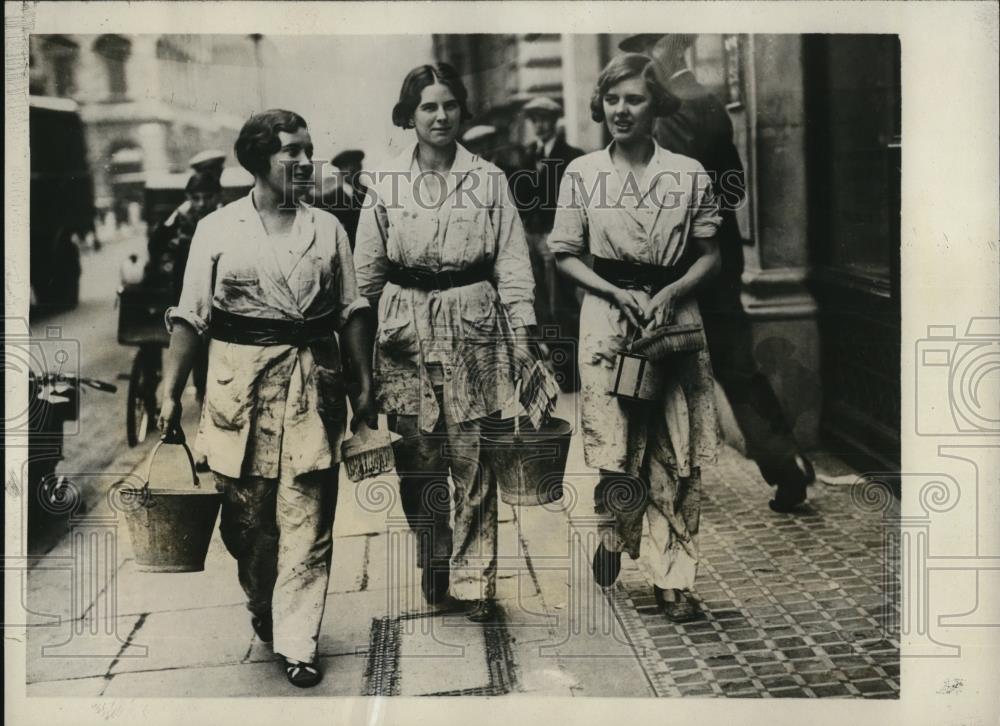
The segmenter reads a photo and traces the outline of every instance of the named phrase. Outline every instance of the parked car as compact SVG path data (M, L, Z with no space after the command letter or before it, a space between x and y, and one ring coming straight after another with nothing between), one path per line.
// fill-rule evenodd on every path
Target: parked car
M29 102L30 201L29 222L31 271L30 280L33 311L71 309L78 304L81 267L79 246L82 240L94 234L95 220L94 185L88 161L83 127L77 104L72 100L31 95Z

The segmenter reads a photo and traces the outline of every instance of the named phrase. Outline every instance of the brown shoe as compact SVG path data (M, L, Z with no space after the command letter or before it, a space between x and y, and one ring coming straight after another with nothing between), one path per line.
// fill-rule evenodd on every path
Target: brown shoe
M654 598L667 619L675 623L689 622L698 618L700 611L691 599L681 590L665 590L654 586ZM672 595L674 599L667 599L668 593Z
M497 614L496 604L494 600L486 599L474 600L465 615L470 622L481 623L495 622Z

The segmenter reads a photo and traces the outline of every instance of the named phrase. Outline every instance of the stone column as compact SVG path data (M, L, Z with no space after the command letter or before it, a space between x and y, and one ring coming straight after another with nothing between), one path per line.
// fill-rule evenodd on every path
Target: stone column
M160 64L156 55L157 35L134 35L129 37L132 44L131 53L126 65L127 95L129 99L139 101L160 100Z
M590 98L605 59L600 37L595 35L562 34L562 64L564 107L564 120L567 142L586 151L591 151L603 146L602 127L592 120L590 110Z
M749 231L754 244L745 248L743 305L753 321L757 358L770 377L800 440L807 447L818 439L819 401L821 393L816 302L806 286L809 262L806 129L805 124L805 83L801 35L750 35L743 49L747 104L746 131L747 178L750 208Z

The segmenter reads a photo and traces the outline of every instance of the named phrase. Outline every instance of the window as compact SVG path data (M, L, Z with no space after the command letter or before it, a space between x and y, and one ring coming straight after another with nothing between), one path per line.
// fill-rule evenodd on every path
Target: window
M75 42L63 36L50 36L45 40L43 52L51 71L51 93L56 96L63 97L69 97L76 91L75 80L75 71L78 57L79 47Z
M94 51L103 60L107 72L109 96L113 99L123 99L127 92L126 63L131 53L131 43L125 38L115 35L104 35L97 39L94 46Z

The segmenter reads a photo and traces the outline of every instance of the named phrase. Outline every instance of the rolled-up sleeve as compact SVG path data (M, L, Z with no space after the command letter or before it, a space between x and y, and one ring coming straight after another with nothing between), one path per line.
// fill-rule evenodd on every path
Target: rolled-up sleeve
M370 307L367 299L360 294L348 235L339 223L335 226L337 239L336 245L337 255L337 262L336 269L338 294L337 331L341 330L353 314L358 311Z
M691 236L695 238L709 238L715 236L722 221L718 199L714 192L710 177L700 166L694 175L695 181L692 198L692 213Z
M580 173L573 162L571 163L561 181L556 212L554 218L553 229L547 239L547 245L554 255L566 254L579 257L587 253L587 231L588 227L586 212L580 199L578 185L581 179Z
M388 231L388 219L386 210L374 189L369 189L367 198L360 216L354 252L354 267L356 274L356 286L360 294L368 299L379 298L386 282L386 272L388 265L386 246Z
M495 201L492 216L497 242L497 255L494 265L494 277L500 299L506 307L514 328L536 324L534 309L534 281L527 244L519 213L511 200L507 180L501 176L495 188Z
M210 219L206 218L199 223L192 240L184 275L181 294L178 304L168 310L165 317L168 328L172 330L173 324L176 320L183 320L192 326L200 337L206 337L210 323L213 294L213 285L216 265L219 255L218 249L219 235L213 232L214 227Z

